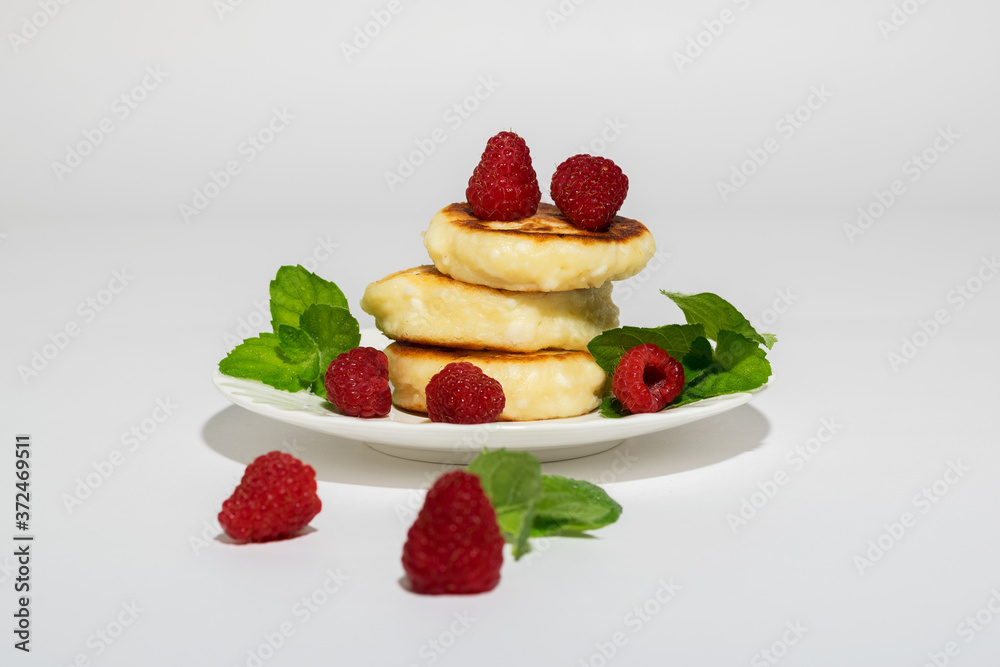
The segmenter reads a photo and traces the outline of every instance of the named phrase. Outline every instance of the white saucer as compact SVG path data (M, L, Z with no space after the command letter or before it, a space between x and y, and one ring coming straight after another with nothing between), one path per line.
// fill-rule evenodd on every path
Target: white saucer
M258 381L233 378L215 370L212 382L234 404L261 415L297 426L351 440L361 441L373 449L400 458L438 463L468 463L484 448L530 451L543 462L571 459L598 453L614 447L626 439L672 428L720 414L751 401L752 393L739 393L711 398L653 414L632 415L617 419L606 418L595 412L572 418L524 422L499 422L478 425L436 424L424 416L392 408L387 418L363 419L342 415L326 400L306 391L291 393L277 390ZM383 349L390 341L374 329L362 330L361 345Z

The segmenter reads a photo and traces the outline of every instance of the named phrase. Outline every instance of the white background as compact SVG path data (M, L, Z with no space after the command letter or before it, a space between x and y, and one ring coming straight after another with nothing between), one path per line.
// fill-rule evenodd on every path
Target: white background
M0 380L4 533L13 531L13 437L32 434L32 654L12 649L13 558L0 555L3 665L247 665L267 636L288 622L294 630L266 665L769 664L758 652L780 642L788 622L809 628L779 661L784 665L921 665L955 641L949 665L993 665L1000 657L1000 619L986 605L999 587L997 401L998 254L998 5L982 0L811 2L612 2L400 3L339 4L246 0L226 11L210 0L162 2L4 0L0 13L0 306L4 315ZM631 178L623 214L647 222L667 260L615 293L625 324L658 325L681 318L657 290L718 292L777 335L772 386L749 405L706 422L627 442L612 452L543 468L599 482L625 507L621 520L588 540L555 539L528 560L505 562L501 585L489 595L425 599L402 590L399 557L410 518L404 510L439 467L381 456L362 446L274 423L228 405L210 384L210 373L237 337L266 328L257 310L278 265L308 262L357 302L366 284L392 271L427 262L419 235L437 208L459 199L488 137L511 128L527 139L544 193L557 162L584 149L613 158ZM247 461L283 447L316 467L324 508L307 535L277 544L237 547L219 542L212 522ZM789 480L741 527L726 519L780 470ZM159 398L178 407L132 452L121 437L153 416ZM838 425L832 438L799 470L785 457L818 435L825 420ZM117 449L122 461L79 505L65 502ZM251 161L244 142L269 125L276 111L292 118ZM955 463L968 468L933 505L914 501ZM307 619L296 603L322 589L330 571L348 577ZM143 610L111 646L95 638L119 617L123 603ZM197 199L231 160L240 170L209 199ZM857 563L880 538L892 547L868 568ZM906 511L916 520L897 540L883 535ZM663 580L682 587L669 603L654 602ZM626 640L609 660L600 653L619 631ZM766 145L777 148L761 166L745 162ZM389 187L402 162L420 163ZM961 623L980 612L981 632ZM657 612L637 624L634 607ZM719 183L740 184L724 198Z

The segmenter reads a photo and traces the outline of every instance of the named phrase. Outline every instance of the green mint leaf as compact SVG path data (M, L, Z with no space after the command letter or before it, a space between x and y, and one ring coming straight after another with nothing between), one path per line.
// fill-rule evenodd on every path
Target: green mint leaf
M761 357L767 354L760 349L756 341L742 334L727 330L720 330L713 356L713 362L726 371L731 371L737 369L748 359L756 355Z
M713 364L698 376L690 379L679 397L668 407L674 407L713 396L754 390L764 385L771 374L771 367L766 357L766 352L758 346L758 342L738 333L721 329L718 335L718 340L713 358Z
M543 475L542 480L543 495L537 504L531 532L533 537L557 533L578 532L597 529L615 522L620 516L622 509L602 488L588 482L555 475Z
M689 382L707 369L712 365L714 352L712 346L706 337L700 337L693 341L690 351L680 360L684 369L685 375L685 381Z
M359 324L347 309L323 304L313 304L307 308L301 316L300 327L314 342L319 353L319 365L321 374L325 373L330 364L337 356L358 346L361 338Z
M661 293L669 298L682 310L688 323L698 323L704 326L705 335L710 339L718 341L719 330L728 330L742 335L754 340L770 349L777 339L773 334L759 334L739 311L727 301L716 295L708 292L692 295L687 295L661 290Z
M232 376L259 380L281 390L296 391L307 388L325 398L324 374L331 361L340 354L360 345L360 330L357 320L350 314L346 297L336 285L319 277L300 266L282 266L269 286L273 333L262 334L257 338L249 339L232 351L219 365L220 371Z
M608 373L613 373L619 361L626 351L638 345L649 343L655 344L663 349L676 359L682 359L688 352L696 339L706 334L701 324L673 324L655 328L644 328L627 326L606 331L592 339L588 345L588 349L598 365Z
M603 417L610 418L621 418L627 414L624 408L619 400L613 396L607 396L602 401L600 408L600 413Z
M468 471L479 476L481 483L497 514L498 524L506 540L513 545L513 554L516 560L528 551L528 539L530 535L536 504L542 497L542 482L541 467L538 459L529 453L500 450L481 453L468 467Z
M285 324L300 327L300 317L311 304L324 304L349 310L349 305L343 293L335 284L312 273L300 265L296 266L282 266L278 271L276 277L270 284L270 307L274 332L277 333L279 326Z
M281 353L290 363L294 364L300 380L317 395L325 398L326 392L324 381L326 371L332 361L340 354L356 347L360 342L360 331L358 322L346 309L322 304L312 304L300 316L301 328L281 323L278 328L278 336L281 346Z
M309 335L300 329L286 324L281 324L278 328L278 338L281 355L293 366L300 379L308 383L313 381L319 374L319 351L315 342Z
M326 398L327 394L325 383L325 373L322 373L317 379L313 381L309 387L311 392L322 398Z
M279 390L295 392L304 388L296 365L290 362L281 352L278 336L271 333L263 333L258 337L247 339L231 351L219 364L220 371L229 376L260 381Z
M656 328L623 327L606 331L591 340L587 347L595 360L607 373L612 374L624 353L636 345L654 343L683 365L686 385L680 395L667 408L675 407L713 396L754 390L765 384L772 373L763 345L770 350L777 339L774 335L758 333L744 316L728 302L713 293L688 295L660 290L683 311L687 325L668 325ZM608 418L618 418L627 414L620 402L613 397L606 397L600 407L601 415ZM709 339L716 341L714 349Z

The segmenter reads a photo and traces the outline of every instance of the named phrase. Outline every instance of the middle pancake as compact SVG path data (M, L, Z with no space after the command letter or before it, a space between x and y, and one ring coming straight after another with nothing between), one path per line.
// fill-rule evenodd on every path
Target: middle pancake
M607 282L599 287L558 292L517 292L464 283L447 277L428 265L397 272L368 286L361 301L362 310L375 317L377 327L389 338L423 344L466 349L487 349L508 352L532 352L545 349L584 350L590 340L605 330L618 327L618 310L611 298L611 283Z

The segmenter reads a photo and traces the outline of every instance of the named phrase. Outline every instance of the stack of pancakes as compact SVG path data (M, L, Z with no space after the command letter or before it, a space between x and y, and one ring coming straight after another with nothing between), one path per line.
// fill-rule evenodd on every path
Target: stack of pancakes
M554 205L541 203L535 215L508 223L476 219L467 203L447 205L433 217L423 241L434 264L397 272L368 286L360 304L384 334L395 341L385 349L396 407L426 413L425 386L449 362L470 361L502 384L507 402L499 420L521 421L577 416L593 410L601 402L607 377L586 349L587 343L604 330L618 326L618 310L611 298L611 281L629 278L643 269L656 250L652 235L642 223L618 216L601 232L574 227Z

